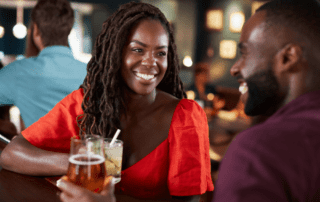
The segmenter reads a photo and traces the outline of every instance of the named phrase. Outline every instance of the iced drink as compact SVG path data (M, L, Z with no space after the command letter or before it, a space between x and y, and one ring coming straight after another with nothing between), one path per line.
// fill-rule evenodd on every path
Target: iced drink
M107 171L107 175L109 175L113 176L116 183L120 181L121 179L121 168L122 164L123 148L123 142L120 140L116 140L113 145L110 145L111 139L112 138L105 138L105 166Z

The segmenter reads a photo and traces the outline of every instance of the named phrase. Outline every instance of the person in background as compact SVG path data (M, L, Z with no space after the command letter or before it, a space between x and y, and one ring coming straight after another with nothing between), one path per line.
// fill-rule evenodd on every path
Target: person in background
M67 0L39 0L33 9L31 15L31 25L28 31L26 57L27 58L10 63L0 70L0 106L7 105L14 105L18 107L26 127L28 127L50 111L60 100L80 86L84 79L86 74L86 64L76 60L73 56L68 44L68 36L73 26L74 20L74 12Z
M320 3L315 0L274 0L263 5L245 24L242 31L239 45L241 56L231 69L231 73L240 82L241 99L245 104L245 113L252 116L261 115L270 116L267 120L239 134L230 145L221 164L213 201L243 202L252 201L266 202L281 201L320 201L320 134Z
M207 96L209 93L216 94L218 94L214 85L208 83L209 71L209 64L205 62L198 62L200 63L196 63L194 69L194 83L193 83L189 86L187 90L189 91L190 90L194 92L195 94L195 100L201 100L205 101L208 100Z
M195 64L194 71L194 83L192 83L187 89L187 94L189 99L189 93L192 92L191 97L199 103L205 111L207 115L208 120L210 120L212 116L215 116L218 111L224 106L225 102L223 98L219 95L215 86L209 83L208 84L209 74L209 64L205 62L200 62ZM210 96L212 97L210 100Z
M200 195L213 190L210 167L208 123L205 113L201 107L193 100L185 99L186 95L179 73L180 69L176 47L171 26L161 11L150 4L132 2L122 6L104 22L102 30L96 40L93 55L88 65L86 78L81 87L70 94L62 100L47 114L11 141L2 152L0 158L0 165L5 169L29 175L65 175L67 171L71 137L82 137L86 134L96 134L102 136L112 137L117 129L122 130L118 138L123 141L123 154L121 180L115 187L115 193L118 201L199 201ZM69 200L77 201L86 199L85 195L99 196L80 188L82 194L72 195Z

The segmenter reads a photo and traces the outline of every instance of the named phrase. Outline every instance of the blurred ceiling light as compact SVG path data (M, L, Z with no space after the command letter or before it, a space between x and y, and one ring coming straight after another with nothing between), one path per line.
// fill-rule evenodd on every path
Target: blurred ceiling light
M252 16L256 11L256 10L264 4L267 2L258 1L254 1L252 4Z
M195 92L193 91L188 91L186 92L187 98L188 99L194 100L195 98Z
M210 30L215 30L219 31L223 29L223 11L220 9L210 9L212 10L208 10L206 14L206 28Z
M244 13L240 11L241 12L235 12L230 15L230 24L229 28L231 32L241 32L243 25L245 21L245 17Z
M5 32L4 26L3 28L0 24L0 38L2 38L4 36Z
M211 101L214 99L214 94L213 93L209 93L207 96L207 99Z
M16 38L21 39L23 39L27 34L27 29L25 25L23 23L23 8L22 4L18 5L17 6L17 23L13 28L13 34Z
M183 65L187 67L191 67L193 64L193 62L190 56L185 56L183 60Z
M232 40L222 40L220 43L220 56L221 58L230 59L234 59L236 57L237 45L236 41Z

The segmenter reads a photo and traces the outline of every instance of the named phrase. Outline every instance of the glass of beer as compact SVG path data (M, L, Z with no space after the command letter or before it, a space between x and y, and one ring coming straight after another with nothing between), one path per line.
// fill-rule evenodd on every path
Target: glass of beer
M110 144L112 139L113 138L104 138L105 161L105 164L108 175L114 176L113 177L113 179L115 183L118 183L121 179L122 157L123 157L123 141L119 140L115 140L115 141L112 145Z
M95 135L86 135L85 139L81 139L71 138L71 145L70 150L69 165L67 175L68 181L94 192L99 193L102 191L104 183L105 178L107 174L105 166L104 147L104 142L102 137Z

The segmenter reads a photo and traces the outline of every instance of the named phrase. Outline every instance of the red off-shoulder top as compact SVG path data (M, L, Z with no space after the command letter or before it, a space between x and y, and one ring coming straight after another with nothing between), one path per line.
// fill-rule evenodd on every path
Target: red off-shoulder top
M182 99L177 106L172 118L168 137L150 153L145 157L130 167L122 171L121 181L116 186L116 193L120 193L134 197L144 199L159 199L168 198L171 196L182 196L199 195L213 190L210 167L209 147L208 126L206 116L201 107L194 101L186 99ZM79 134L79 129L76 121L76 117L83 113L81 106L83 95L83 90L79 89L70 94L62 100L47 114L21 133L30 143L39 148L51 151L68 153L70 149L70 138Z

